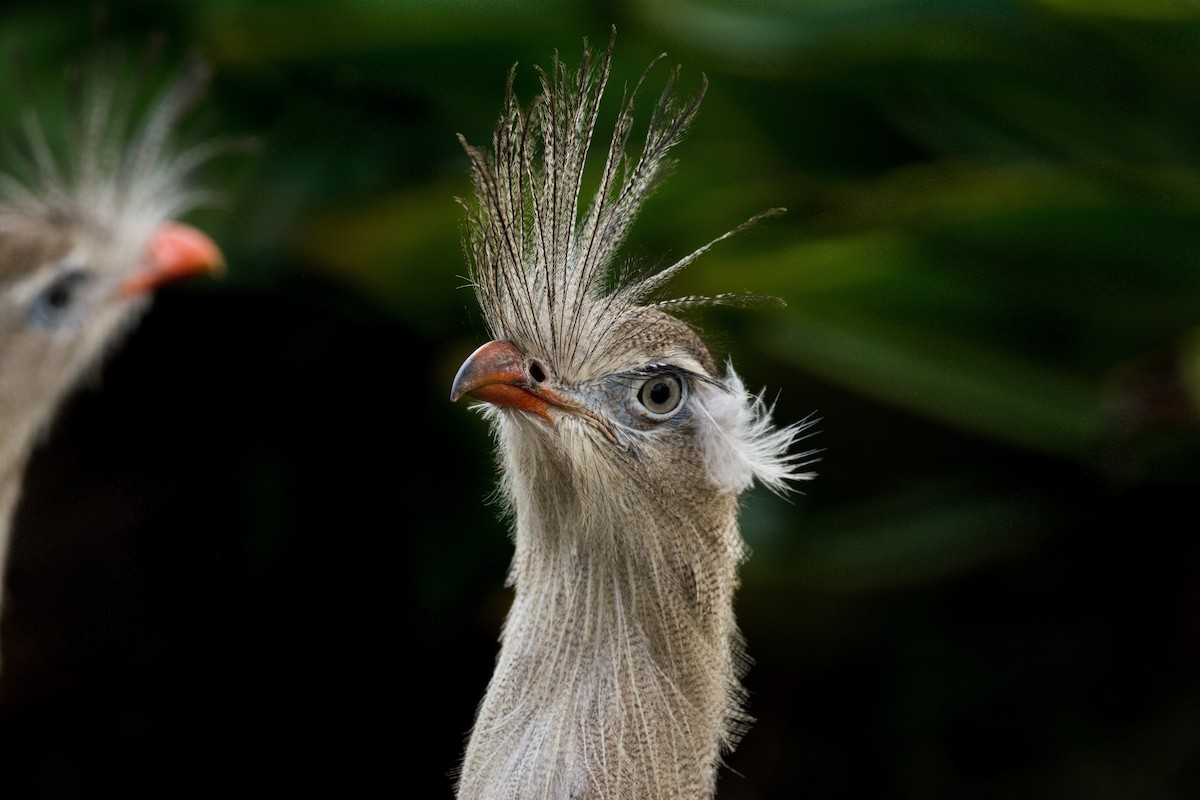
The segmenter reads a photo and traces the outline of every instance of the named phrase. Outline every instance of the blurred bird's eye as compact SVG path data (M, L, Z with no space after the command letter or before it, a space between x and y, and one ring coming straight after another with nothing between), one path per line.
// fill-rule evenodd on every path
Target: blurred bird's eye
M674 414L681 406L686 394L686 385L679 376L667 373L647 378L636 391L636 399L650 419L663 420Z
M56 276L41 292L35 299L29 316L33 323L47 327L55 326L63 321L68 315L80 289L89 280L89 273L82 269L70 269Z

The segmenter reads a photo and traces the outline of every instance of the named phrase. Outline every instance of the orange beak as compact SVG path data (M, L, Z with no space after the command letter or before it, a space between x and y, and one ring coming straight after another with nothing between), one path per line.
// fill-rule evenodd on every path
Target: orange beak
M121 285L120 293L125 296L139 295L155 289L165 284L202 274L220 273L224 268L225 263L221 252L209 237L192 226L174 222L166 222L158 228L152 236L148 245L146 262Z
M624 442L619 433L602 418L591 411L582 403L555 389L553 380L548 377L540 365L534 366L512 342L495 340L485 344L472 353L460 367L451 387L450 400L455 401L466 395L495 406L514 408L540 417L553 426L557 424L550 408L555 408L585 420L596 427L614 443L624 448Z
M529 375L523 354L511 343L506 341L491 341L477 349L461 366L453 382L450 398L454 402L464 395L498 406L516 407L550 420L548 405L565 405L561 398L536 383Z

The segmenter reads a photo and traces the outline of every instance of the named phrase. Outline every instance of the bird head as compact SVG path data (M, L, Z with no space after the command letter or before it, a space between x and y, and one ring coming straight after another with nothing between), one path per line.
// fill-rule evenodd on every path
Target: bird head
M730 366L722 373L699 336L670 310L728 298L653 299L671 277L742 225L658 272L614 276L613 258L640 206L671 165L666 153L683 137L704 93L682 104L675 96L676 68L652 114L641 156L629 159L625 153L639 81L619 114L598 188L586 210L579 209L583 170L611 60L612 45L595 65L587 49L577 77L556 59L552 71L542 74L543 91L526 112L515 99L510 75L507 99L490 153L463 143L473 163L476 198L468 207L467 250L476 297L493 338L467 358L453 381L451 400L466 396L482 401L498 432L510 496L520 511L524 486L582 499L592 509L607 502L643 506L613 512L654 514L679 504L718 503L724 508L756 478L781 491L790 480L810 477L796 470L800 458L787 453L803 426L775 428L762 398L748 393Z
M220 269L224 263L215 243L199 230L172 220L197 198L183 186L192 168L202 160L199 150L178 153L169 145L180 114L190 105L200 74L188 73L154 102L144 119L133 121L124 116L128 98L115 75L98 70L86 88L77 113L80 132L55 151L32 109L27 109L21 150L11 150L0 174L0 434L2 449L16 448L47 421L60 400L132 326L147 306L153 289L179 279Z

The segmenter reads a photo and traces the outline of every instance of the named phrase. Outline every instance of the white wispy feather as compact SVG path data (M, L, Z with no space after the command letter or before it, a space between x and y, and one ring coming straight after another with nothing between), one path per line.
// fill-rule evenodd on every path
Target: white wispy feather
M816 473L798 471L816 461L816 450L791 453L793 446L815 425L815 420L807 419L786 427L776 427L772 420L773 408L768 406L762 393L756 395L747 391L731 363L727 363L723 386L726 391L708 393L697 406L701 413L708 415L713 424L703 428L709 475L720 491L738 493L745 491L756 480L777 493L789 491L792 482L810 480L816 477Z

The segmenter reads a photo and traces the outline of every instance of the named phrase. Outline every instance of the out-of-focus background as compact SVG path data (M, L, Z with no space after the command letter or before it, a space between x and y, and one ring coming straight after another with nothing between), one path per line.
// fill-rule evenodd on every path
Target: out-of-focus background
M586 36L599 49L618 31L604 124L654 55L669 53L650 75L647 102L678 62L685 93L711 84L676 171L645 208L625 252L642 263L675 259L769 206L789 211L719 246L675 282L678 294L749 291L782 297L787 305L697 311L691 318L752 386L765 386L783 422L819 415L820 478L785 500L758 489L745 498L744 533L752 549L736 606L755 664L746 679L755 724L720 777L721 798L1188 798L1200 795L1200 97L1200 7L1183 0L824 0L555 2L57 2L0 11L0 125L19 124L22 82L51 120L79 60L98 40L162 54L143 71L153 84L196 53L213 68L212 86L186 134L255 142L207 165L201 176L222 198L188 217L220 241L230 266L225 279L168 289L95 386L75 398L34 462L11 565L0 698L0 796L48 798L308 791L334 796L450 797L452 772L489 674L509 593L503 586L511 546L495 505L489 435L478 416L446 399L454 370L486 336L466 280L459 238L469 167L454 134L488 142L511 65L524 100L556 49L574 66Z

